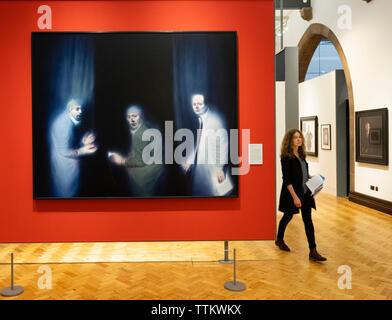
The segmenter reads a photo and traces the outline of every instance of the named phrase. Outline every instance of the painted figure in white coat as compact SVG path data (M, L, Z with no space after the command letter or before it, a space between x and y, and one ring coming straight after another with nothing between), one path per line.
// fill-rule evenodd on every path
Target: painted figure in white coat
M82 116L82 105L72 98L67 104L65 112L59 115L54 121L49 132L50 136L50 157L51 165L52 191L54 196L63 198L67 198L76 196L79 188L80 164L80 157L86 155L94 153L97 149L96 145L94 144L95 136L93 133L87 132L83 137L80 142L74 143L74 136L75 128L80 124Z
M193 153L182 167L187 172L191 169L193 178L192 179L193 195L198 196L220 196L227 195L232 190L233 186L229 175L229 171L225 172L228 162L228 151L229 146L228 133L223 118L212 108L205 104L203 94L196 94L192 96L192 105L194 113L197 115L199 122L199 127L197 131L196 145Z

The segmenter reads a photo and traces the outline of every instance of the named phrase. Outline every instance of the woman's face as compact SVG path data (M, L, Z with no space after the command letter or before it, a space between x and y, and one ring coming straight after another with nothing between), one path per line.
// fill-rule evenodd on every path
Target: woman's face
M301 140L303 140L300 133L298 132L297 132L293 135L292 140L292 147L298 147L302 146L303 141Z

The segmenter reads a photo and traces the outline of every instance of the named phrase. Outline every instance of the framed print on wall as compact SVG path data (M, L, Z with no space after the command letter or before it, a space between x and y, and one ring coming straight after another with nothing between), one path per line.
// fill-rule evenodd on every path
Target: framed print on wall
M386 108L356 112L355 115L356 143L356 161L360 162L385 165L388 165L388 155L389 151L388 144L388 109Z
M320 126L321 130L321 149L326 150L331 150L331 125L329 124L324 124Z
M317 116L312 116L308 117L301 117L300 120L300 129L303 134L305 141L304 140L307 155L317 157L318 155L318 120Z
M238 177L231 174L232 166L229 157L229 129L238 129L237 64L237 35L235 31L205 32L32 32L33 182L33 199L210 197L238 197ZM207 139L211 129L220 139Z

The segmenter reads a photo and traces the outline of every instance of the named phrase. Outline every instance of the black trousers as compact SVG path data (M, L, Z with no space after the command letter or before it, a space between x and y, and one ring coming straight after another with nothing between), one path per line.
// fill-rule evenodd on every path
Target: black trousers
M309 245L309 249L313 249L316 248L314 229L311 214L311 207L309 204L309 200L311 196L309 189L304 196L304 203L302 204L301 211L302 219L305 227L305 231ZM277 239L283 239L285 230L288 224L293 217L294 213L285 213L280 221L279 225Z

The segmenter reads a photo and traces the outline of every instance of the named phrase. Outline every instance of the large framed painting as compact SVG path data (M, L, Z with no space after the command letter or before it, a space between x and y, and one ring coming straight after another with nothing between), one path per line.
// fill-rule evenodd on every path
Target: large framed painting
M388 146L388 108L377 109L357 112L355 113L356 131L356 161L360 162L384 165L388 165L388 155L389 151Z
M318 155L318 120L317 116L311 116L309 117L301 117L300 120L300 129L304 137L304 143L307 155L317 157Z
M238 129L237 58L237 34L232 32L32 32L32 103L33 125L33 199L137 198L196 197L238 197L238 177L232 174L235 161L231 159L230 147L239 143L229 135L231 129Z

